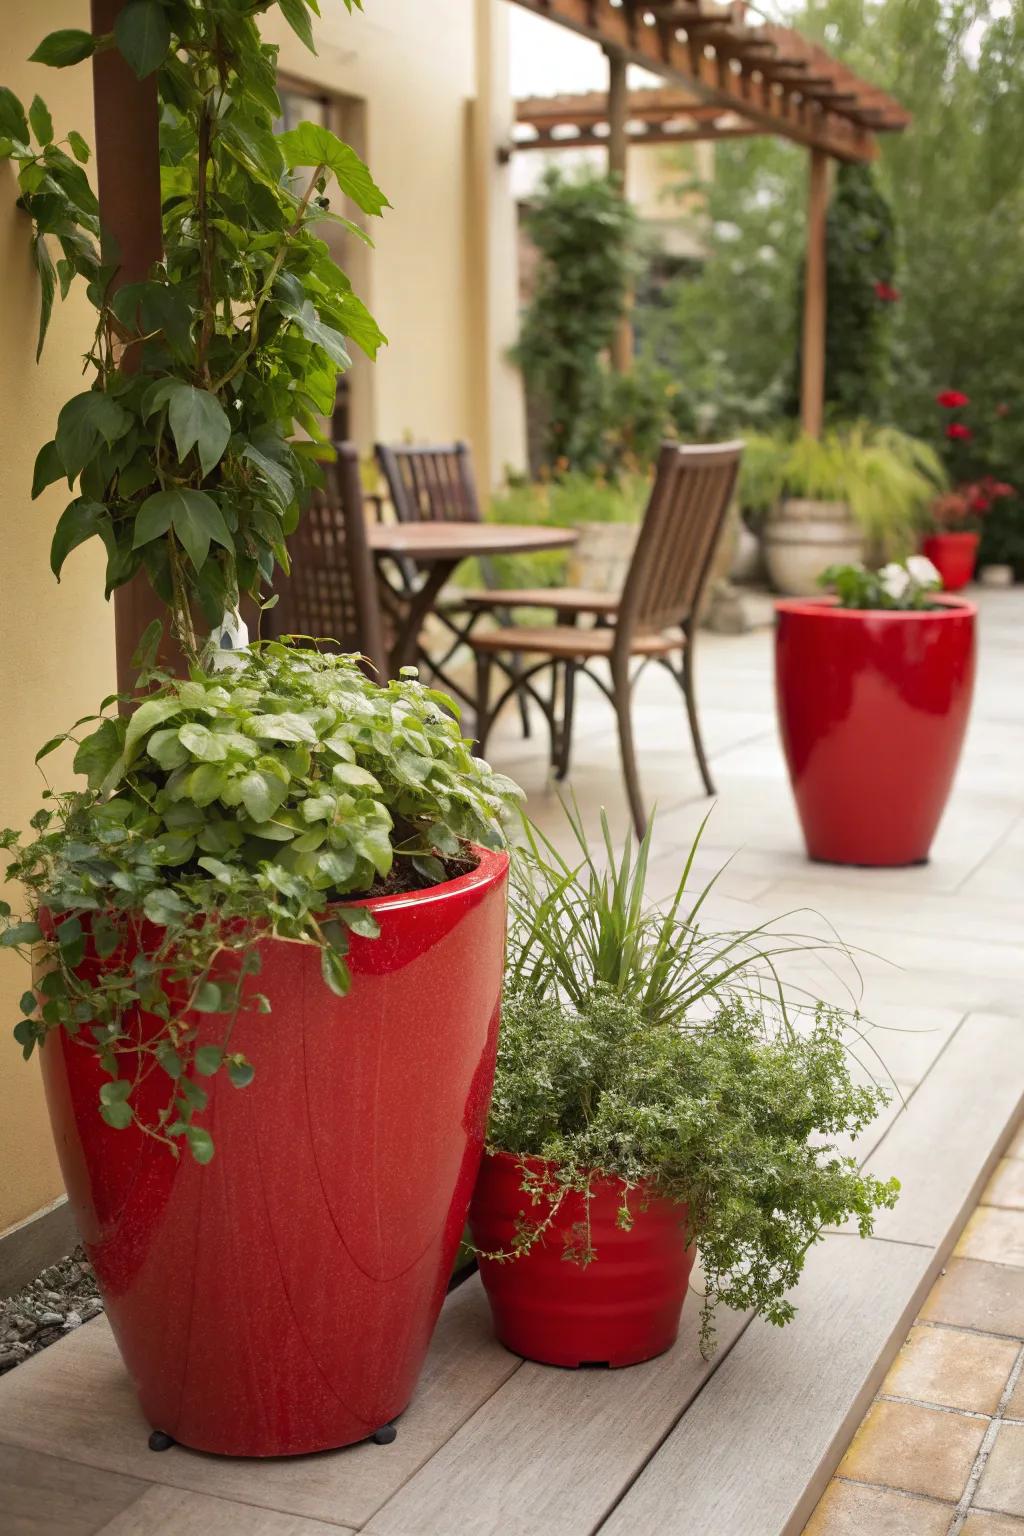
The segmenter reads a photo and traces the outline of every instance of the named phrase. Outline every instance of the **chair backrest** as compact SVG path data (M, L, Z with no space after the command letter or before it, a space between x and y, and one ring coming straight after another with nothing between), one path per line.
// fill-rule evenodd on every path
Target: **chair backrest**
M376 444L376 453L398 520L405 522L432 521L480 521L481 516L469 449L463 441L449 445L395 446Z
M357 451L351 443L336 444L337 460L324 466L326 483L315 492L288 543L291 575L280 574L274 585L280 600L265 616L269 633L275 637L292 634L330 642L342 653L361 653L373 667L382 682L388 677L388 663L372 558L369 548Z
M681 447L673 443L662 444L654 483L622 594L617 629L625 643L634 631L657 631L676 625L687 625L697 610L711 569L714 553L734 491L743 449L741 440L719 444Z

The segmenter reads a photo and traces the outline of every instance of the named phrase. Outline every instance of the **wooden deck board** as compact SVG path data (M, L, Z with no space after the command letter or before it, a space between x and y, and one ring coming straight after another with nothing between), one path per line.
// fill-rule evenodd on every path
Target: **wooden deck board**
M92 1467L294 1515L359 1528L402 1485L521 1364L492 1338L488 1308L475 1276L447 1299L414 1402L401 1420L397 1441L386 1447L366 1444L314 1456L256 1462L205 1456L176 1447L158 1455L147 1449L148 1431L105 1319L96 1319L0 1380L0 1443L50 1453Z
M681 1337L672 1351L646 1364L621 1370L567 1370L526 1363L376 1515L367 1528L367 1536L558 1536L582 1536L592 1531L648 1460L657 1444L672 1428L709 1376L721 1365L749 1319L742 1314L722 1312L719 1322L719 1349L711 1361L703 1360L697 1347L699 1298L691 1293L684 1308Z

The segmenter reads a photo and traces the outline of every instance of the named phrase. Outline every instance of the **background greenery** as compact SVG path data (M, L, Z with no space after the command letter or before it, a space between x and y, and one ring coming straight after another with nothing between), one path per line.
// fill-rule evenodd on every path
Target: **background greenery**
M897 289L898 302L878 301L877 325L891 330L891 367L880 364L870 383L871 417L931 441L946 453L945 418L934 402L939 390L960 389L971 398L972 458L965 470L1018 484L1024 459L1024 404L1019 386L1019 339L1024 321L1024 265L1020 258L1024 220L1024 0L813 0L804 6L762 8L798 27L900 100L914 117L907 134L881 136L876 185L896 215L895 249L879 250L877 278ZM757 423L792 408L807 170L807 153L783 141L761 138L716 146L714 180L706 189L712 240L704 268L677 281L661 358L679 374L720 431ZM1024 557L1024 511L1019 497L1003 504L987 529L989 559L1013 539L1018 559Z

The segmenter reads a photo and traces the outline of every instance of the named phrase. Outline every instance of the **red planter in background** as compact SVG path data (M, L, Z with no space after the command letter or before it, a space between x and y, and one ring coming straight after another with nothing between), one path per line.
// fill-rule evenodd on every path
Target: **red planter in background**
M686 1243L686 1207L653 1198L644 1210L640 1191L631 1192L632 1230L622 1231L617 1220L624 1185L618 1179L594 1179L589 1203L578 1191L566 1193L548 1231L522 1256L504 1263L481 1257L480 1268L499 1340L513 1352L546 1364L568 1367L597 1363L616 1367L638 1363L663 1353L674 1344L696 1249ZM532 1224L548 1216L551 1206L533 1203L521 1187L523 1160L504 1153L485 1155L469 1216L474 1243L486 1253L512 1250L520 1217ZM565 1256L567 1246L585 1240L589 1204L589 1239L596 1257L584 1267ZM531 1157L524 1161L540 1172L548 1165Z
M958 592L973 579L977 557L980 535L976 532L945 532L929 536L922 541L922 553L934 564L942 579L944 591Z
M809 857L831 863L879 866L906 865L926 860L951 787L970 711L975 671L975 608L961 599L942 597L936 610L918 612L841 610L831 599L777 602L776 689L781 737Z
M340 1000L322 982L318 949L271 939L261 943L262 971L245 986L269 996L272 1013L241 1010L231 1040L257 1068L253 1084L238 1091L223 1074L203 1081L211 1100L203 1119L215 1139L215 1156L204 1168L184 1153L179 1160L136 1129L113 1131L98 1117L97 1092L103 1078L94 1056L61 1031L49 1038L42 1057L49 1107L69 1196L120 1348L150 1425L193 1449L239 1456L278 1456L323 1450L365 1439L397 1417L409 1402L440 1310L479 1163L493 1077L504 954L507 855L478 850L477 870L427 891L370 901L382 929L378 939L350 938L351 992ZM198 1013L194 1024L213 1043L224 1024Z

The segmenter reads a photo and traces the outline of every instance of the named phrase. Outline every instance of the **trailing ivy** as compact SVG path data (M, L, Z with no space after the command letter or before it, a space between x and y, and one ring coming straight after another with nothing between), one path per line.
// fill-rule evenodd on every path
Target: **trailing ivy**
M197 603L210 625L237 608L240 591L258 597L278 565L288 570L287 543L308 490L320 477L316 459L330 454L319 420L333 410L337 372L348 367L350 342L374 357L384 337L330 254L321 230L332 220L364 239L364 232L329 207L334 186L367 217L378 217L389 204L358 156L328 129L308 122L277 136L276 49L261 42L256 23L278 0L134 0L119 13L113 36L64 29L45 38L33 58L61 69L116 47L139 77L155 76L159 94L163 255L144 281L116 287L118 255L100 228L98 203L83 169L90 149L77 131L58 141L49 112L38 96L26 111L10 90L0 89L0 155L17 163L20 204L32 220L32 247L42 287L39 347L43 345L55 296L81 281L98 315L87 361L92 383L66 403L36 462L32 495L63 479L73 493L56 529L50 562L58 579L69 553L92 537L105 546L107 595L143 569L166 604L186 656L199 653L191 612ZM317 0L280 0L282 15L309 48Z
M133 1125L175 1147L182 1136L200 1162L213 1155L213 1139L197 1119L207 1105L200 1079L224 1068L239 1088L251 1081L254 1068L230 1043L239 1010L270 1009L251 979L259 971L259 941L272 936L319 947L325 985L342 996L349 980L345 957L350 932L373 938L378 926L366 908L342 899L435 884L466 868L466 842L499 846L502 816L519 792L471 754L446 699L407 679L376 686L350 658L299 652L277 642L253 648L242 667L211 676L197 667L187 681L162 678L130 716L109 708L43 745L38 762L70 739L87 786L75 793L47 793L27 842L9 830L0 839L12 857L7 876L28 889L27 917L0 903L0 944L26 954L45 940L46 958L38 991L26 991L15 1035L26 1057L59 1027L97 1054L108 1079L100 1091L100 1114L117 1129ZM205 1040L197 1014L218 1014L223 1025L216 1045Z

